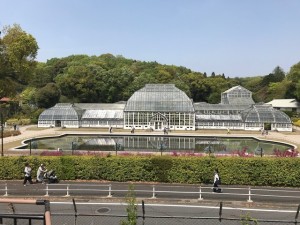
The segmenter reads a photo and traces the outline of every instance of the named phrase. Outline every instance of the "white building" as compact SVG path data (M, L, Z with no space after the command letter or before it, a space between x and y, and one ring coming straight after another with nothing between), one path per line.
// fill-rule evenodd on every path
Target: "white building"
M300 103L295 99L273 99L273 100L265 104L269 104L272 105L273 108L283 111L290 111L300 113Z

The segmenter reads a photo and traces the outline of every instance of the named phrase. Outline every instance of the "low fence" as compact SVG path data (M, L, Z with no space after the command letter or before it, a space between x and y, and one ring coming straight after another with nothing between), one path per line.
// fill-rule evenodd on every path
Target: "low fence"
M243 224L273 225L300 224L300 221L298 221L300 205L296 208L292 210L273 210L277 217L282 214L279 218L285 219L275 219L270 211L272 210L251 209L251 214L244 209L228 207L221 202L216 206L177 205L173 206L167 205L146 204L143 200L140 204L136 204L136 216L134 218L137 222L129 224L144 225L192 225L196 224L215 225L239 225ZM122 223L128 221L126 211L127 207L127 203L92 203L76 202L73 198L72 202L51 202L51 223L57 225L69 225L106 224L117 225ZM7 225L12 224L16 225L23 224L33 224L37 225L46 224L40 220L43 218L36 213L32 214L35 209L31 208L25 210L19 207L18 203L15 202L11 204L15 210L7 211L6 215L0 211L0 221ZM30 219L29 222L25 222L26 219ZM271 215L266 216L267 212Z
M221 193L217 193L213 192L211 187L205 186L180 186L172 185L174 186L162 185L134 185L134 191L137 197L150 199L163 198L168 198L191 199L200 201L204 200L219 199L234 200L251 202L263 200L279 201L283 201L299 203L300 197L300 189L274 189L250 187L223 187ZM0 184L0 193L2 192L3 196L16 195L31 195L35 196L37 195L49 197L50 196L62 196L67 197L86 196L105 197L109 198L114 197L126 197L128 190L128 184L76 184L72 183L60 184L47 184L40 186L42 188L32 191L28 189L12 188L6 183L4 184Z
M178 198L202 200L209 200L216 197L216 194L220 199L222 197L227 199L253 202L258 199L277 199L281 201L283 200L289 202L290 200L299 202L300 198L300 189L292 188L294 189L273 189L249 187L223 187L221 193L217 193L213 192L211 187L203 186L180 186L172 185L174 186L162 185L138 185L134 185L134 192L139 196L145 198L150 198L154 199L159 198ZM125 197L128 191L128 185L126 184L121 186L110 184L81 184L68 183L64 184L44 184L41 189L34 191L31 195L56 196L63 196L67 197L74 196L86 196L90 195L110 198L116 196L121 197ZM4 196L24 194L24 189L18 189L10 187L7 183L0 184L0 193L2 192ZM25 193L30 195L30 191Z

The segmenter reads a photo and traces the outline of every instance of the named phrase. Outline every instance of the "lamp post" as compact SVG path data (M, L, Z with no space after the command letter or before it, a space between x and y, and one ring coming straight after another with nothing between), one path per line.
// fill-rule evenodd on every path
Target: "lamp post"
M3 129L4 131L3 118L3 114L1 111L1 155L3 158L4 154L4 147L3 138L4 134Z
M29 142L30 146L30 155L31 157L32 147L32 139L30 139L30 144Z
M73 140L71 143L71 154L74 155L75 146L75 142Z

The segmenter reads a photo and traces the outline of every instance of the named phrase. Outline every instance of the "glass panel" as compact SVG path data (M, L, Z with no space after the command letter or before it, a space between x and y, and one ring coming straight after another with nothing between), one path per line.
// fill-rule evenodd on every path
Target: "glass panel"
M194 112L194 108L191 99L182 91L176 88L174 84L147 84L145 87L135 92L128 101L125 107L125 111L142 111L147 112L145 111L160 112Z

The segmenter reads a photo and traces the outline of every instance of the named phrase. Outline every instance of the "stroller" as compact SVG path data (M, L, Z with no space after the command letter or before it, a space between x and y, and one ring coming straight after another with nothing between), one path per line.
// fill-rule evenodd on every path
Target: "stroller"
M47 182L49 184L53 183L57 183L59 182L57 176L56 177L55 172L54 170L50 170L44 174L44 178L45 182Z

